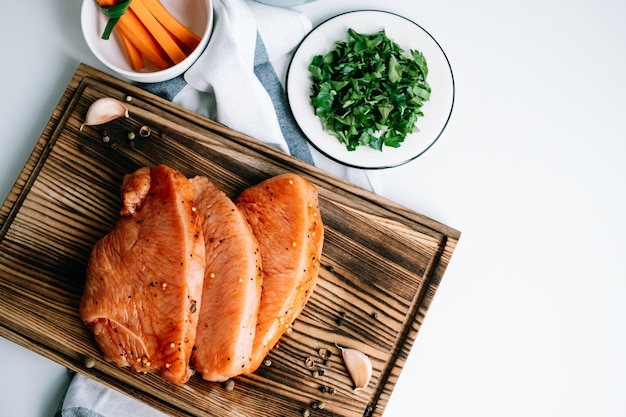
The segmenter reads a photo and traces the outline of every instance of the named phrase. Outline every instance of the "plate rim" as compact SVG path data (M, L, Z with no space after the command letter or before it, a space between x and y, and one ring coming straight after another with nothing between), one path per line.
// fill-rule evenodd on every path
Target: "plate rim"
M456 86L454 74L449 58L435 37L427 30L422 26L413 20L407 17L394 12L380 9L367 8L362 9L347 11L330 17L322 21L306 34L295 48L287 67L285 83L285 91L287 104L297 127L302 135L310 145L323 155L331 160L348 167L371 170L379 170L397 167L403 165L416 159L422 155L432 147L439 139L445 130L452 116L456 98ZM289 92L289 81L294 65L294 61L303 44L321 28L330 22L344 17L347 15L362 14L360 13L378 13L391 16L402 19L415 26L432 40L444 59L450 74L451 88L451 97L450 108L440 129L433 139L426 147L416 154L408 157L398 162L389 164L374 165L358 164L344 161L340 158L333 155L323 149L313 140L306 134L293 110ZM335 137L329 134L333 138Z

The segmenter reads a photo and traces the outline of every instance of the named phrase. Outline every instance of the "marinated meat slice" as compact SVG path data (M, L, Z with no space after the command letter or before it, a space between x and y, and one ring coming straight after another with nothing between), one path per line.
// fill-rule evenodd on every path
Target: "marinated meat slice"
M121 187L123 205L120 214L123 216L134 214L147 195L150 189L151 179L149 167L142 167L135 172L124 176Z
M90 257L84 291L79 310L81 318L93 333L96 341L105 356L120 366L128 366L139 372L158 372L168 381L174 384L184 384L192 373L189 364L195 339L198 313L201 303L205 258L204 240L191 186L187 178L173 169L161 165L152 169L142 168L124 179L122 189L124 204L121 212L122 216L112 231L95 244Z
M249 371L251 364L251 355L259 308L262 281L261 258L257 241L248 223L231 199L205 177L195 177L191 181L200 218L202 223L206 250L205 281L199 318L196 345L192 360L193 368L200 373L203 379L211 381L223 381Z
M263 286L257 327L253 349L251 371L256 370L269 351L289 328L296 317L300 314L311 295L317 279L323 242L324 229L318 206L318 192L314 185L304 178L293 174L281 174L244 190L235 202L248 221L260 245L263 268Z

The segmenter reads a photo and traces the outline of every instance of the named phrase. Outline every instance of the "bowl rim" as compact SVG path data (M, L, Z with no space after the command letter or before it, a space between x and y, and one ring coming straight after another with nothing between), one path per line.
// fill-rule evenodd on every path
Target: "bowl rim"
M88 19L92 18L92 12L97 11L96 0L83 0L81 8L81 30L85 41L90 50L101 63L118 74L132 81L147 83L153 83L160 82L172 79L185 72L198 58L202 54L208 43L213 32L214 18L213 0L204 0L207 6L207 23L202 34L200 42L196 48L182 61L165 69L152 71L135 71L123 68L113 63L102 54L95 43L95 39L91 31L93 31L93 26L88 24Z

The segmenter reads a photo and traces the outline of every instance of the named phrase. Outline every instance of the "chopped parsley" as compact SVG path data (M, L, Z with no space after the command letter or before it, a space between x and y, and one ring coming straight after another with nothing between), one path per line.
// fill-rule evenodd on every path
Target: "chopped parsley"
M382 151L384 146L399 148L407 135L417 130L416 123L419 117L423 116L422 105L429 100L431 90L426 80L428 72L426 60L422 53L416 50L410 50L410 57L405 55L403 49L386 35L384 29L376 33L362 34L350 28L348 41L334 41L334 48L325 54L314 56L308 68L313 80L310 97L311 103L325 130L334 136L352 152L359 146L366 146Z

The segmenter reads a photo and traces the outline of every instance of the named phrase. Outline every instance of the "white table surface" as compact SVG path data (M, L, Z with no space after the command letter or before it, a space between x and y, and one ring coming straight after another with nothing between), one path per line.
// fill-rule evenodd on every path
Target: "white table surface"
M301 6L315 24L342 11L366 8L386 9L407 16L424 27L441 43L453 66L457 91L453 116L442 138L426 154L405 166L385 171L383 195L460 230L463 234L386 410L385 416L534 416L626 416L626 25L626 4L623 0L571 1L539 0L515 1L321 0ZM83 41L79 24L80 0L20 0L3 3L0 30L0 90L4 97L0 119L0 199L5 199L80 61L102 69ZM68 379L65 368L0 337L0 416L51 416Z

